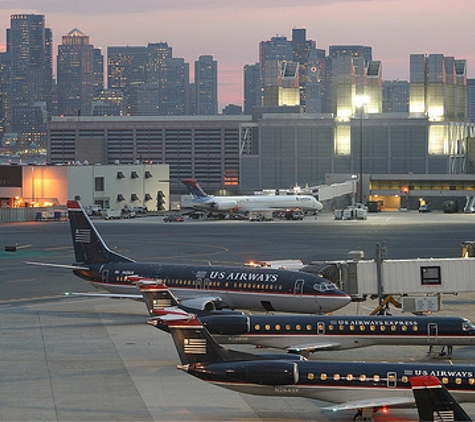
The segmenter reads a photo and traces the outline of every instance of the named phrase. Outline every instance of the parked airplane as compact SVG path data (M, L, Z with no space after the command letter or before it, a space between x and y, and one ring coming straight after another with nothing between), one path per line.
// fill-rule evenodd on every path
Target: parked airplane
M321 210L324 206L311 195L278 195L214 196L206 194L196 179L190 178L181 180L193 197L192 204L195 209L217 213L223 217L225 213L243 213L254 212L277 211L283 211L295 209L306 211L316 212Z
M319 275L271 268L254 268L235 266L190 265L138 262L110 250L78 201L68 201L69 218L76 261L74 265L68 266L60 265L59 267L72 269L74 274L113 294L136 299L142 299L139 288L130 276L149 277L163 281L180 300L182 304L194 309L234 308L257 310L309 313L324 313L341 308L350 302L351 298L328 280ZM48 266L57 266L53 264L42 264Z
M422 375L433 375L440 379L456 400L463 402L475 402L475 366L438 363L347 362L337 361L289 360L289 355L283 355L284 359L257 355L224 348L217 343L194 314L185 319L176 315L168 320L166 316L150 320L149 324L171 333L181 362L178 368L202 380L218 386L243 393L274 396L306 397L325 401L336 404L322 409L333 411L356 410L355 421L372 421L376 410L393 406L404 407L412 407L415 401L411 388L410 377Z
M470 417L448 391L437 377L433 376L419 376L417 377L411 377L410 381L419 414L419 418L420 422L438 422L461 421L473 421Z
M434 346L444 346L444 355L451 357L453 346L475 345L475 324L465 318L454 316L336 316L302 314L302 315L277 314L271 315L246 315L242 313L224 313L216 312L197 315L201 322L219 343L232 344L252 344L263 347L269 347L287 350L289 352L307 355L310 353L325 350L342 350L377 345L428 345L431 351ZM162 315L173 309L178 315L194 311L183 306L181 312L178 308L182 305L165 284L150 280L139 285L150 314Z

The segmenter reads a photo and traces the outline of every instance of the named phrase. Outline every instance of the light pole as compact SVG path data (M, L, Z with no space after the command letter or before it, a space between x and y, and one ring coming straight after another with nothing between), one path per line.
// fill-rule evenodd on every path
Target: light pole
M360 122L359 133L359 164L358 187L358 202L363 205L363 115L365 106L369 103L370 99L368 95L359 95L354 97L354 104L359 111Z

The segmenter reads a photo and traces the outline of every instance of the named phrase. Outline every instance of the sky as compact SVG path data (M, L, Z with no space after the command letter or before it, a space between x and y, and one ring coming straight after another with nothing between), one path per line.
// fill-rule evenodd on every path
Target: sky
M212 54L218 63L218 93L220 109L228 103L243 105L243 66L258 62L259 43L277 35L283 35L291 39L292 28L307 28L307 39L315 40L318 48L328 50L328 46L347 44L372 46L373 60L381 60L383 79L409 79L409 54L439 54L467 60L467 76L475 79L475 0L237 0L0 0L0 45L5 45L5 31L10 25L10 14L31 13L44 14L47 27L53 31L54 58L62 37L76 27L89 36L91 44L102 49L105 56L108 46L144 46L151 42L166 42L173 48L173 57L183 57L192 70L194 61L202 54Z

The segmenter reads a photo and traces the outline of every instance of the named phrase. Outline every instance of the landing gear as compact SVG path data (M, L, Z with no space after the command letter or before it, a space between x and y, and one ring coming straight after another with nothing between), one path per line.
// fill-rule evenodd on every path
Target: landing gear
M427 355L428 357L437 358L448 359L452 359L453 348L454 347L450 345L448 346L441 346L439 351L438 352L433 350L434 349L434 345L429 345L429 350Z
M373 422L373 409L361 409L363 410L359 410L354 417L354 421L357 422Z

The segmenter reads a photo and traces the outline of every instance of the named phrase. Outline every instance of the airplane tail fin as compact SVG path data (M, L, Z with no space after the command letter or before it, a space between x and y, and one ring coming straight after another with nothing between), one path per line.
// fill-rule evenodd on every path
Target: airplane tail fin
M189 192L193 197L195 199L199 200L203 200L209 198L209 195L205 193L196 179L192 178L187 178L189 179L182 179L181 181L187 188Z
M265 360L275 358L295 361L300 359L292 356L279 354L277 358L275 355L264 355L248 353L230 349L223 347L217 343L195 314L179 315L172 311L170 314L149 320L148 323L163 331L168 332L172 335L181 363L184 367L193 366L200 364L205 364L232 361L244 361Z
M143 279L141 278L137 280L137 286L139 287L145 303L150 314L159 316L163 315L167 315L173 312L174 313L184 316L188 316L187 312L179 308L180 304L176 297L161 280L151 279Z
M443 421L447 420L456 421L473 421L443 385L437 377L433 376L419 376L410 378L411 385L416 402L419 415L420 421L424 422Z
M182 365L193 365L201 363L210 363L221 362L227 360L236 360L232 358L233 351L228 350L219 345L211 336L199 320L195 314L188 314L187 318L171 315L153 319L147 322L164 331L171 333Z
M67 203L71 232L75 255L76 263L80 264L103 263L114 261L122 261L133 262L133 260L110 250L98 232L81 205L78 201L69 200Z

